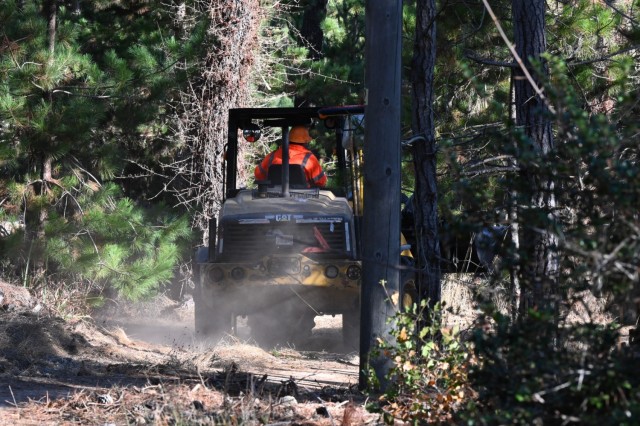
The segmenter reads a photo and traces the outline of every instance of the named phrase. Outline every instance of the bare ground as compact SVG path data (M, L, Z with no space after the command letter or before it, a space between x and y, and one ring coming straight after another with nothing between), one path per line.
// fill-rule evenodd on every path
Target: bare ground
M161 296L147 303L111 305L90 318L75 317L64 321L39 303L26 290L0 281L0 424L34 425L47 424L158 424L355 425L380 423L379 415L365 411L366 396L357 391L359 361L357 347L345 347L342 342L339 317L317 317L313 338L299 347L260 348L250 339L247 327L240 320L237 336L227 336L204 342L193 336L193 306L189 300L180 304ZM467 330L471 329L478 308L473 301L474 282L457 279L443 282L443 298L446 303L445 324ZM595 312L601 321L608 320L596 299L587 309L576 303L573 321L584 321L587 310L591 321ZM488 297L497 297L492 289Z
M0 424L236 424L280 424L321 425L378 423L378 414L368 413L363 407L365 396L357 391L359 356L341 345L340 318L318 317L314 338L300 348L282 347L263 349L253 344L240 323L238 337L226 336L213 341L203 342L194 338L192 330L192 311L189 303L177 304L167 299L158 298L146 305L127 305L104 311L95 318L63 320L36 303L26 290L0 282Z

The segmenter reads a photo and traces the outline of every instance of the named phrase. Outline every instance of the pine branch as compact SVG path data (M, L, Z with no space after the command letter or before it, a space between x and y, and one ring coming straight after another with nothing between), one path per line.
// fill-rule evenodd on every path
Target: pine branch
M607 61L616 56L639 49L640 45L635 45L624 48L601 57L574 62L567 60L565 64L569 67L573 67ZM480 64L505 68L517 68L518 64L514 62L507 62L484 58L474 54L470 50L465 53L466 58Z
M493 11L487 0L481 0L491 17L503 40L516 61L523 74L542 102L544 102L549 111L553 114L555 114L555 108L550 103L544 94L543 90L540 88L531 75L528 69L518 54L513 43L508 38L497 17Z
M126 97L107 95L86 95L75 93L70 92L65 90L55 89L51 92L53 94L62 93L69 96L80 97L94 99L101 99L120 98L124 98Z
M625 13L616 7L615 6L613 1L606 1L602 4L612 9L621 16L622 16L627 19L633 24L637 27L640 23L631 16Z
M465 57L475 62L480 64L493 66L505 68L515 68L519 66L515 62L511 62L499 61L485 58L481 58L480 56L474 54L470 51L465 52Z
M618 55L631 51L639 49L640 45L634 45L629 47L621 49L617 51L607 55L601 57L582 61L574 62L567 62L567 66L573 67L574 66L586 65L594 63L606 61Z
M498 175L503 174L507 172L516 172L521 169L517 166L505 166L503 167L494 167L481 170L473 171L462 171L461 175L469 177L477 177L489 175Z
M472 164L465 165L465 167L471 168L480 167L492 162L504 160L514 160L514 157L511 155L500 155L498 156L477 161Z

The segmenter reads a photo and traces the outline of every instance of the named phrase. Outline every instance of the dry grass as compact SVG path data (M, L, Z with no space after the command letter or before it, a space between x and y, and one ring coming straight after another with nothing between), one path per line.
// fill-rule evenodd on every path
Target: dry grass
M442 299L445 304L446 310L444 317L444 323L448 326L457 326L463 330L472 326L475 319L479 313L480 303L491 302L502 314L509 315L509 293L507 283L484 277L476 277L472 274L446 274L443 279L442 288ZM591 291L582 291L569 294L562 313L563 321L568 324L585 324L589 323L601 325L612 323L615 319L614 315L608 310L608 303L606 297L596 297Z
M43 309L38 314L31 311L34 304L27 291L9 286L3 293L9 301L20 298L26 301L11 312L0 309L0 382L0 424L34 425L117 424L283 424L332 425L344 418L349 425L376 421L378 415L367 413L363 408L364 396L348 386L357 382L357 366L345 363L344 356L322 352L307 353L284 347L270 352L229 336L216 341L200 342L194 339L187 345L172 347L152 344L136 339L122 326L97 326L91 321L76 317L66 321ZM170 304L162 300L147 304L153 312L134 312L143 318L156 320ZM131 308L119 306L118 316ZM345 405L354 402L345 415Z
M568 324L588 324L588 323L600 325L611 324L614 320L614 316L609 312L607 312L607 300L603 297L597 297L590 291L583 291L579 292L572 292L569 296L564 315L564 322Z
M353 361L350 354L335 354L319 351L306 353L290 347L267 351L252 345L250 341L230 337L208 342L191 341L188 345L170 348L138 341L121 328L103 328L81 319L70 321L31 312L33 302L27 302L20 313L0 312L0 379L11 385L16 399L15 404L8 388L0 389L1 398L9 409L0 410L0 424L158 424L257 424L356 425L380 421L377 415L366 412L363 407L364 397L349 387L357 382L357 359ZM443 281L444 325L457 328L470 331L479 312L478 298L493 301L504 308L506 301L504 289L468 274L446 275ZM604 301L587 294L576 294L566 321L610 321ZM148 304L152 312L138 311L133 314L153 319L177 305L162 299ZM329 338L340 318L327 317L319 327ZM282 398L291 395L295 400Z
M443 276L442 289L442 301L444 302L445 308L443 315L443 324L449 327L457 327L461 330L466 330L472 327L477 315L477 307L474 301L472 288L473 284L473 278L472 274L447 274Z
M290 397L281 387L262 388L256 393L238 391L229 380L221 381L210 375L173 382L119 387L77 391L66 398L34 400L24 403L17 404L17 409L0 411L0 424L32 425L53 424L59 425L74 424L153 424L157 425L176 424L237 424L256 425L274 423L281 424L336 425L336 419L343 419L342 424L358 425L377 422L377 415L366 412L359 403L351 403L349 395L343 395L341 400L332 401L325 395L302 393ZM222 382L229 387L228 391L219 387ZM239 374L230 381L241 378Z

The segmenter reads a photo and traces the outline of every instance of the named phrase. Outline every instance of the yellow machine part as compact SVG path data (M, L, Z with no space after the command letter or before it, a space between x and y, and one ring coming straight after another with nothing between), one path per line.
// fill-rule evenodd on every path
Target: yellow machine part
M273 286L286 285L298 285L320 287L358 288L361 280L360 276L354 279L348 277L347 270L351 267L357 267L359 271L361 267L360 262L350 261L333 262L329 264L308 263L303 260L293 270L279 273L268 273L265 268L257 268L247 264L211 264L203 274L203 285L215 286L217 282L224 282L228 285L238 286L247 285ZM334 279L327 277L326 270L330 267L335 268L336 272ZM209 279L209 275L214 269L219 276L219 280ZM234 277L234 270L243 272L241 276ZM267 264L266 260L263 265Z
M408 249L404 249L406 250L402 250L400 254L403 256L413 258L413 256L410 250ZM404 235L401 232L400 236L400 240L401 246L405 246L408 245L407 241Z

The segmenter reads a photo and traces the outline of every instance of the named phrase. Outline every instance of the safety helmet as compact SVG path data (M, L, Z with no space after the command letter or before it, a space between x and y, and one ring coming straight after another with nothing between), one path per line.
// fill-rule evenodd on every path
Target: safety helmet
M295 126L290 129L289 135L289 141L296 143L306 143L311 142L312 138L309 133L307 128L304 126Z

